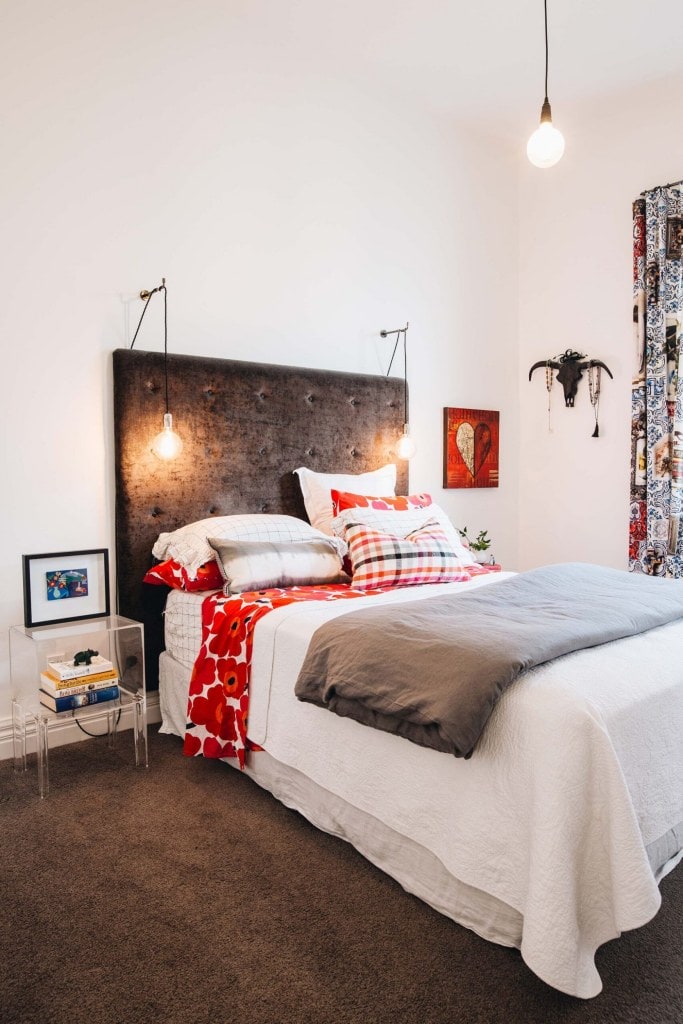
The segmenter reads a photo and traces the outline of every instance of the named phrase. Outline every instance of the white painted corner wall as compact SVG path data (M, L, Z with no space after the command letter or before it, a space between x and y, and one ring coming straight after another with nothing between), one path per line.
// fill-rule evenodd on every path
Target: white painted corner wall
M562 113L556 101L553 113L568 142L563 160L547 173L522 164L520 177L519 398L519 562L521 569L564 560L588 561L620 568L627 568L630 470L630 385L635 366L635 346L632 321L632 203L641 191L683 178L683 134L680 129L683 94L683 77L646 84L640 91ZM599 414L600 438L592 438L594 423L586 377L580 382L575 407L566 409L559 383L551 391L551 429L549 433L545 374L540 368L528 382L528 370L534 362L563 352L569 348L603 360L615 374L612 381L603 372Z

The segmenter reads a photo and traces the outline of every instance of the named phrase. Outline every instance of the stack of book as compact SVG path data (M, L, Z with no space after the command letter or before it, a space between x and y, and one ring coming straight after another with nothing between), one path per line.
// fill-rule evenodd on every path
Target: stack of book
M89 705L114 700L119 696L118 673L112 662L98 655L93 655L88 664L74 664L74 661L49 661L47 666L40 676L40 703L51 710L57 712L73 710Z

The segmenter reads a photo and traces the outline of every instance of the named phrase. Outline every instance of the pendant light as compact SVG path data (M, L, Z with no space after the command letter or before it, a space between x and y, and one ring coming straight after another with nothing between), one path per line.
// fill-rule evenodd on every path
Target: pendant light
M397 443L396 452L398 458L404 460L410 460L416 453L416 446L410 434L408 419L408 397L407 374L407 332L409 324L407 322L404 328L388 331L384 330L380 332L381 337L386 337L392 334L397 334L396 341L387 373L389 377L401 334L403 338L404 368L404 421L402 433Z
M559 161L564 153L565 143L563 135L552 123L551 109L548 97L548 37L547 0L544 1L545 39L545 96L541 112L540 125L527 141L527 156L531 163L540 168L551 167Z
M164 277L161 285L150 291L144 290L140 292L140 298L146 301L130 347L133 348L144 316L152 296L155 292L163 291L164 295L164 369L165 391L165 411L163 419L163 429L153 439L151 443L151 450L159 458L165 461L173 460L182 453L183 443L181 439L173 429L172 415L169 410L168 389L167 331L167 290Z

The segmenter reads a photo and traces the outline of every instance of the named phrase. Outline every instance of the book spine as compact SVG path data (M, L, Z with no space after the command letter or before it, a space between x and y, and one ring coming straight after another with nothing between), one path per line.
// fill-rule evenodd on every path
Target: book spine
M67 680L99 673L110 670L114 667L112 663L104 658L96 661L95 660L89 665L74 665L62 662L48 662L48 668L53 674L57 675L60 679Z
M115 685L109 687L69 696L53 696L40 690L40 703L56 712L71 710L76 710L82 707L113 700L119 696L119 687Z
M51 696L55 697L70 696L82 693L106 688L118 684L118 675L115 673L109 673L102 679L94 677L90 679L85 683L76 683L73 685L62 684L58 683L46 673L41 673L40 679L41 681L40 689L44 691Z
M41 674L41 679L49 682L52 687L60 691L73 686L85 685L93 683L100 683L106 681L115 682L118 678L118 672L113 668L106 671L85 676L77 677L73 679L62 679L54 674L49 667Z

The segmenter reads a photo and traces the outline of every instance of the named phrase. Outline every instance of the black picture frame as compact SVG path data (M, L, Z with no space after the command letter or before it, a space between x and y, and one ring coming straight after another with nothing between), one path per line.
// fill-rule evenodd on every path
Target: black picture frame
M24 602L24 622L26 629L87 619L105 617L110 614L109 554L106 548L74 551L28 554L22 555Z
M666 234L666 258L680 260L683 255L683 216L667 217Z

